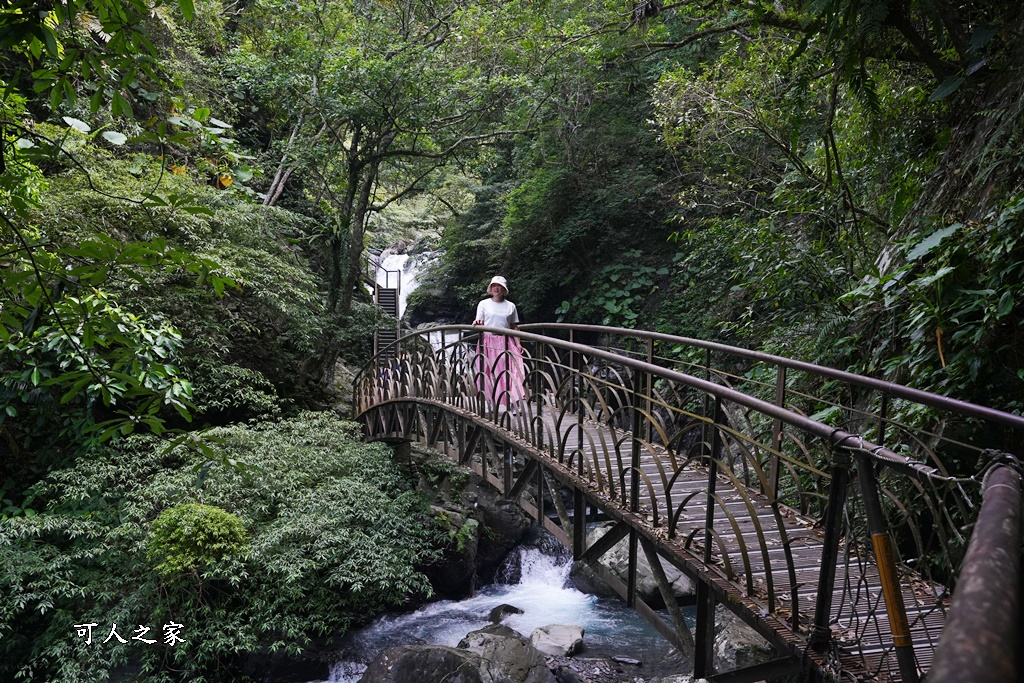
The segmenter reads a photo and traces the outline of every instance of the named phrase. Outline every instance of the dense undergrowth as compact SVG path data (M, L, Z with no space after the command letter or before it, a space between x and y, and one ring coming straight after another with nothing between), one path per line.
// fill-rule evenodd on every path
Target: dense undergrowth
M226 680L237 674L248 653L300 652L315 639L321 640L413 596L430 594L429 582L414 567L431 556L425 502L401 477L386 446L361 444L357 427L324 412L306 413L282 421L214 429L208 436L230 461L212 461L181 446L170 450L154 437L133 437L44 478L29 490L37 514L9 517L0 528L0 596L0 676L7 680L94 681L118 676L151 680ZM166 643L164 626L179 623L182 642ZM153 629L142 636L155 644L133 639L143 625ZM94 623L90 644L84 624Z

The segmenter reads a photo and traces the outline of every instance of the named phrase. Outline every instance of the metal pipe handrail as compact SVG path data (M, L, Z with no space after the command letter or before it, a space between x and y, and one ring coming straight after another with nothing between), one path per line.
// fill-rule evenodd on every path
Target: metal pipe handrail
M694 347L773 364L841 381L854 385L887 393L892 397L904 398L925 405L946 410L967 417L982 419L1024 431L1024 416L1014 414L895 383L859 375L849 372L752 350L703 340L682 337L649 331L594 325L584 325L564 323L533 323L520 325L520 329L561 329L577 331L609 333L688 345Z
M869 441L860 435L821 423L801 414L748 395L734 389L683 373L586 345L519 330L485 326L446 325L428 328L430 332L457 330L517 337L521 340L546 343L555 347L604 359L644 372L686 385L708 394L757 411L823 440L832 447L855 449L868 455L872 458L916 478L937 481L960 481L961 479L941 475L936 468L931 467ZM428 331L420 330L403 336L388 346L400 345L404 341L424 335ZM355 376L354 385L358 386L367 365Z
M1021 483L1019 473L1012 467L999 465L986 476L983 501L959 578L948 621L942 635L928 679L928 683L999 683L1018 680L1019 614L1021 582L1021 564L1020 547Z
M398 281L399 285L395 289L400 294L401 282L401 271L384 268L380 260L368 253L365 253L362 258L367 266L366 273L368 278L372 279L374 287L378 289L379 285L376 279L376 271L382 271L386 273L386 279L384 287L387 288L390 283L390 274L394 273L398 275ZM375 270L372 278L370 278L369 272L369 266L373 266Z
M462 427L448 427L448 418L431 417L432 409L428 406L422 414L426 427L407 417L412 409L419 415L423 407L404 407L388 415L386 408L378 413L373 410L376 404L382 405L397 400L432 403L436 398L469 409L482 419L488 413L492 422L505 428L563 466L580 468L582 481L583 452L565 461L566 446L557 423L552 434L558 447L549 453L544 446L550 432L533 428L545 425L540 420L542 396L549 396L558 410L573 412L572 401L579 401L579 426L589 416L602 424L607 416L611 446L601 437L600 446L605 448L604 462L600 461L600 450L595 447L593 463L588 462L590 482L596 482L596 492L606 496L610 504L636 513L641 509L640 490L646 491L651 501L643 500L647 521L656 528L668 523L668 539L674 538L673 529L681 511L688 508L689 496L681 503L669 495L680 473L692 463L711 454L706 463L708 475L705 529L713 530L704 539L705 556L718 537L713 528L718 524L731 523L738 547L732 549L720 548L721 557L728 567L729 553L738 553L744 564L745 587L738 584L738 590L751 599L760 600L767 591L767 602L757 607L764 614L773 614L778 618L775 585L787 585L793 588L788 605L792 618L789 634L800 634L804 623L813 625L807 642L829 656L827 646L834 642L832 627L834 623L833 597L838 586L836 582L844 548L856 548L854 562L859 563L865 535L869 533L882 592L871 599L877 602L884 595L884 612L878 612L877 634L882 646L894 648L901 681L917 683L920 661L926 667L935 643L929 620L935 611L945 614L945 603L940 595L955 577L944 576L935 584L914 584L914 611L909 615L904 599L910 584L899 569L901 542L914 543L918 559L930 557L937 548L942 551L946 567L951 569L961 564L955 560L955 540L966 542L958 530L975 518L978 508L966 498L985 492L986 500L1004 487L993 485L993 475L982 479L980 470L954 477L949 475L930 447L922 444L931 457L924 461L912 451L896 452L871 442L883 443L886 424L895 424L885 418L887 401L893 396L910 400L917 391L889 383L882 383L889 391L883 391L878 423L870 422L871 433L857 434L864 426L836 428L800 413L798 408L789 409L784 395L787 369L808 370L816 374L865 386L870 379L823 367L713 343L700 343L706 351L704 365L695 367L708 373L704 378L690 374L695 368L658 365L672 359L655 358L653 348L656 339L674 342L687 341L680 337L595 326L559 326L570 331L584 329L647 338L645 354L615 348L613 344L597 348L574 341L574 335L537 334L547 326L534 324L518 330L466 325L441 325L408 333L393 343L408 352L388 361L392 365L382 365L379 357L362 367L354 381L356 416L382 428L386 432L408 436L410 426L435 442L443 432L444 443L457 449L461 457L479 446L476 436L466 436ZM474 340L484 333L519 339L531 352L530 364L534 384L533 395L538 398L536 416L526 413L530 426L521 423L515 427L500 420L501 412L496 398L487 403L473 370L467 375L467 361L474 366L480 358L473 353ZM814 523L825 529L818 581L798 581L794 557L790 551L790 541L802 539L803 526L795 527L798 536L788 535L793 531L784 520L784 507L799 499L800 507L789 510L806 515L804 486L810 487L807 494L820 497L823 490L828 492L828 509L815 512ZM775 402L758 398L763 392L742 382L733 387L727 379L715 378L709 373L712 350L778 364ZM746 510L754 529L741 530L736 523L736 512L714 494L719 465L741 494L740 510ZM641 472L638 456L640 448L655 449L663 444L670 461L653 454L664 490L660 495L655 491L658 472ZM847 499L858 494L867 514L867 529L844 529L844 519L849 510ZM808 481L788 464L783 494L779 494L779 482L774 474L767 474L765 452L769 455L773 467L783 459L797 467L809 468L817 474ZM936 537L922 543L916 509L911 505L918 505L926 516L930 510L934 522L949 525L949 529L939 528ZM742 491L744 486L765 496L775 522L763 531L759 510ZM595 385L585 399L581 383L581 394L561 392L569 386L574 393L577 380L587 376L588 371L593 371L593 381L614 387L606 394ZM851 606L839 602L840 615L861 613L865 599L849 593L848 587L842 589L843 600L851 600ZM883 476L899 473L916 481L912 486L888 485L881 478L885 469L890 471ZM756 441L767 423L753 412L774 420L770 445L765 441ZM797 586L817 585L811 604L798 597ZM797 442L796 460L783 454L782 441L786 437ZM699 415L686 410L699 398L692 389L703 393L705 406ZM694 424L700 425L699 453L678 448L691 449ZM756 588L753 581L755 561L764 573L764 586ZM746 439L744 424L755 431L749 440L754 448L748 449L734 438ZM999 543L1003 551L1018 552L1018 544L1000 537ZM786 551L784 556L769 556L770 546L781 545ZM832 470L828 474L812 469L822 462L822 455ZM891 641L884 636L881 619L888 615ZM687 549L693 535L700 531L699 519L686 536ZM656 394L659 405L670 411L665 415L650 407ZM878 644L871 640L861 654L867 658ZM719 523L710 516L718 508L726 516ZM754 468L755 480L752 485L747 476L748 463ZM714 420L709 420L708 400L714 400ZM481 451L481 467L486 470L487 452L488 447ZM505 491L513 490L508 470L505 474ZM895 504L896 518L890 518L885 506ZM922 585L935 595L934 604L929 596L921 596ZM814 604L814 617L808 620L809 612L800 608ZM851 485L851 476L855 467L860 485ZM909 493L907 499L893 497L905 488ZM712 570L711 558L705 557L703 567ZM686 456L682 464L677 464L676 457L681 452ZM1002 656L1000 648L987 646L989 651ZM939 400L941 407L964 414ZM959 407L967 406L969 415L972 404L956 401ZM752 412L737 411L731 406L744 406ZM855 541L843 545L844 533ZM687 416L677 432L679 415ZM861 566L861 581L870 578ZM959 508L950 510L947 506L951 499ZM871 614L882 605L874 603L870 607ZM722 439L727 439L730 446L725 451ZM1012 573L1015 585L1019 575L1016 570ZM1004 635L1013 644L1016 636ZM779 536L770 542L769 532ZM608 453L609 446L614 450L610 461ZM646 438L642 429L645 423L648 429ZM740 581L729 572L728 579ZM742 389L753 391L754 395L745 394ZM632 417L631 429L625 419ZM887 665L892 673L892 658ZM440 336L440 348L434 337ZM846 556L849 572L851 559ZM709 437L704 427L711 427ZM653 428L659 436L651 437ZM606 377L601 368L609 369ZM673 397L680 401L669 404ZM784 434L782 425L789 427ZM985 418L975 412L974 417ZM565 370L577 376L566 375Z

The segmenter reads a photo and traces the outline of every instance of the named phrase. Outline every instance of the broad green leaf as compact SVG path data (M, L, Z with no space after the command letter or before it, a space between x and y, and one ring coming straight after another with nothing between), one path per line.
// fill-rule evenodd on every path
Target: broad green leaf
M119 90L115 90L113 94L113 103L117 108L119 113L128 118L134 118L134 113L129 101L125 98L123 96Z
M195 9L193 0L178 0L179 7L183 15L186 20L191 20L194 14Z
M59 53L56 36L51 28L43 23L40 27L42 31L49 56L55 59L59 57Z
M63 90L61 82L59 80L52 88L50 94L50 108L55 113L61 103L63 96Z
M1014 307L1014 298L1012 295L1011 291L1007 290L1002 296L998 304L997 311L998 316L1002 317L1009 314Z
M926 287L931 285L940 280L954 270L954 267L947 266L940 269L935 273L931 275L919 278L912 283L916 288Z
M124 145L127 141L127 136L117 131L104 131L101 136L112 144L117 146Z
M91 130L91 127L86 123L76 118L65 116L61 118L68 126L84 134L88 134Z
M948 96L957 90L966 80L963 76L955 75L946 79L929 97L929 101L934 102L942 99Z
M907 255L908 261L916 261L924 257L936 247L947 237L954 233L963 226L959 223L955 223L947 227L938 230L917 244Z

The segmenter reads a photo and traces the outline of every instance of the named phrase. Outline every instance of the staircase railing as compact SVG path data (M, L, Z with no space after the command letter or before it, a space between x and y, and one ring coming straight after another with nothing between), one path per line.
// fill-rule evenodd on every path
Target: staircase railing
M375 329L374 334L374 354L376 355L387 349L392 349L387 353L397 353L398 345L392 346L397 342L400 332L400 319L401 270L386 269L380 260L371 254L367 253L363 256L364 264L364 280L368 285L372 286L374 303L387 313L395 318L396 324L395 329ZM384 284L380 283L379 273L384 273Z

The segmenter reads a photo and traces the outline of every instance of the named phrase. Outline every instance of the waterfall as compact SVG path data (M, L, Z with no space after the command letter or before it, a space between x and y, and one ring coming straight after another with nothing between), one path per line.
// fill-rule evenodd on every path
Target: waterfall
M406 253L396 253L390 246L379 254L378 260L381 267L377 270L376 279L379 286L394 288L397 284L399 288L399 319L404 315L408 296L419 286L418 280L423 264L434 257L435 252L424 252L411 257ZM400 282L396 282L395 272L400 273Z

